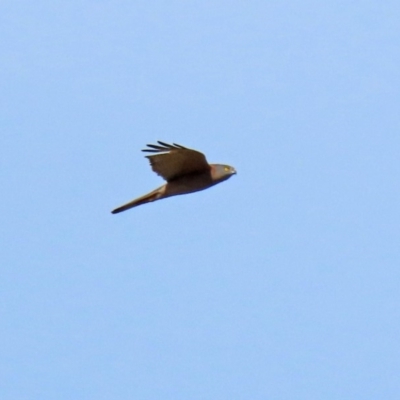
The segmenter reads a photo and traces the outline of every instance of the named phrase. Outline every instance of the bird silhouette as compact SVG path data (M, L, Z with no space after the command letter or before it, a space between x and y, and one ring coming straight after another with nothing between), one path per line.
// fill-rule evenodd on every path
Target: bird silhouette
M173 145L158 141L158 145L148 144L146 149L142 150L143 152L156 153L146 156L149 160L153 171L163 178L167 183L147 194L131 201L113 210L112 213L115 214L137 206L176 195L181 195L203 190L229 179L232 175L236 174L236 170L232 167L228 165L216 164L209 164L204 154L198 151L173 143Z

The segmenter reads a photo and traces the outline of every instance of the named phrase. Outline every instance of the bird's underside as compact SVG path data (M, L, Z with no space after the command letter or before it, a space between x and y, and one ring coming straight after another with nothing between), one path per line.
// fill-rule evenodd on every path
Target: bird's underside
M158 140L158 145L146 145L149 147L141 151L155 154L145 156L149 159L152 170L165 179L167 183L151 192L145 195L131 201L113 210L112 213L115 214L137 206L176 195L186 194L206 189L229 178L231 176L236 173L235 169L226 165L212 164L208 164L206 157L202 153L195 150L189 149L175 143L171 145Z

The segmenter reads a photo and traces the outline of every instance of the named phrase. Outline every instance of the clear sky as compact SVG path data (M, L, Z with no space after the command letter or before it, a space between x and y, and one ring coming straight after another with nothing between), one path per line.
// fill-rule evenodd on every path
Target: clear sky
M226 400L400 399L400 3L396 1L100 1L5 1L0 3L1 207L0 396L2 400L161 400ZM140 150L157 139L204 151L209 161L233 165L239 174L204 192L171 198L114 215L110 210L161 185Z

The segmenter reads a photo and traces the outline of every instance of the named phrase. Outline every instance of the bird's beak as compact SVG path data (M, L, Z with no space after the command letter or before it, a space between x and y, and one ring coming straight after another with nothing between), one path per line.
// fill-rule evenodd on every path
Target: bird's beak
M238 174L237 173L236 169L232 168L232 175L234 174Z

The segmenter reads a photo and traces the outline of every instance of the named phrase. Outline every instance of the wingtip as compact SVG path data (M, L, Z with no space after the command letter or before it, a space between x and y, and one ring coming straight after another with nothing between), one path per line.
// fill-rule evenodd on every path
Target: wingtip
M147 144L148 149L147 147L146 149L142 149L143 152L158 153L165 152L165 153L169 152L173 150L180 150L184 149L187 150L187 148L181 145L174 143L172 145L162 141L158 140L157 141L158 145L151 144Z

